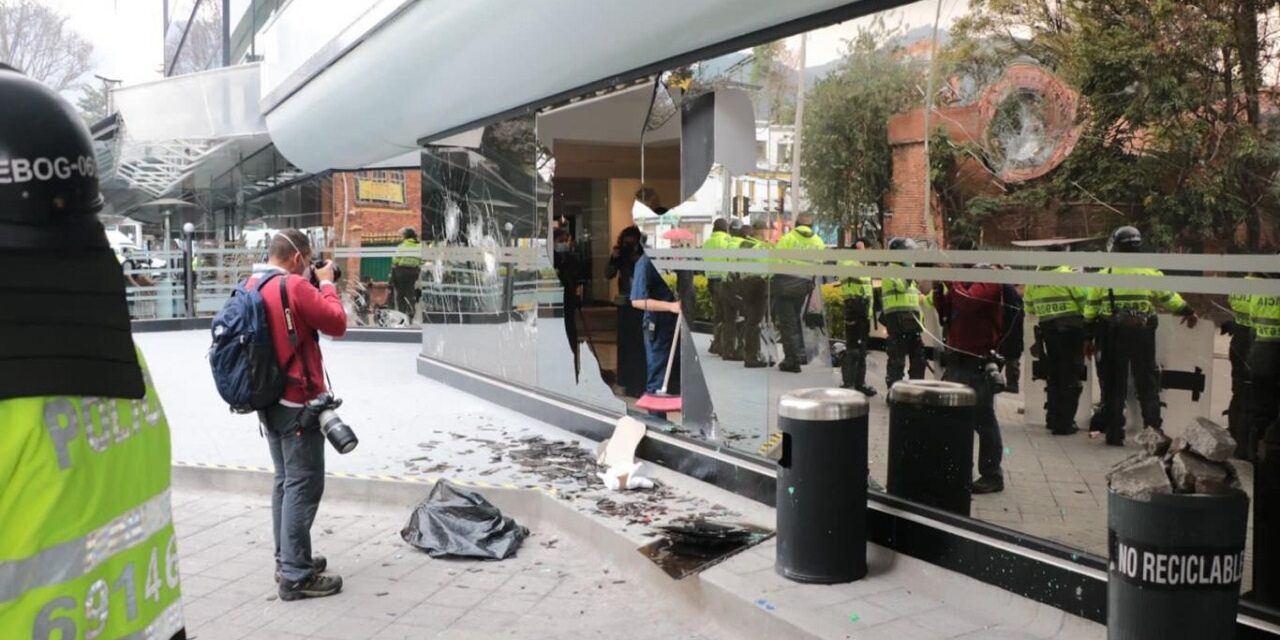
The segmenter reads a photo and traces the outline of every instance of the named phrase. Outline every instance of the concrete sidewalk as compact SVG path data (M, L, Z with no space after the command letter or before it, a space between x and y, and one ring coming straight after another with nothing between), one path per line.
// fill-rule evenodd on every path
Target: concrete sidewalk
M172 429L175 460L198 464L213 484L179 485L176 497L189 623L199 637L338 637L499 637L510 631L528 638L1026 638L1101 638L1103 627L926 563L869 545L871 576L849 585L801 585L780 578L773 570L774 545L769 541L696 576L675 582L638 552L659 525L697 517L773 526L774 510L683 475L654 467L657 491L609 493L593 474L594 443L416 375L413 366L416 344L326 343L335 384L349 402L339 411L363 439L353 454L327 456L331 479L315 530L317 549L350 584L346 596L301 603L272 602L268 453L252 419L228 414L203 370L193 370L205 344L202 331L140 336ZM412 507L438 477L472 484L535 532L517 560L477 565L426 560L397 536ZM559 581L533 603L518 592L509 604L505 584L550 576ZM190 478L185 464L174 477Z
M387 505L325 502L313 532L316 550L329 558L331 572L344 576L344 591L334 597L294 602L278 601L272 575L271 511L266 496L178 489L173 494L181 560L184 607L189 637L200 640L321 638L325 639L520 638L534 639L571 637L713 640L732 637L715 630L713 616L698 620L677 613L668 601L638 581L628 579L607 559L544 524L529 537L515 557L499 562L433 560L401 541L398 532L407 520L405 510Z

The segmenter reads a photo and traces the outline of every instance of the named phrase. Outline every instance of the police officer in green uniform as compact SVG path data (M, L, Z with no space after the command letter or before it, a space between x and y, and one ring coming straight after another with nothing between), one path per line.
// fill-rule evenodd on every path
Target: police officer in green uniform
M177 546L170 507L170 436L162 409L131 337L123 274L95 214L103 207L90 134L75 110L54 91L0 63L0 281L0 429L5 437L0 448L0 636L7 638L127 638L154 639L184 638Z
M1083 386L1085 329L1084 322L1084 310L1088 300L1088 289L1061 285L1045 285L1033 284L1027 286L1024 302L1026 310L1037 318L1036 343L1032 350L1046 365L1046 426L1054 435L1069 435L1079 431L1074 420ZM1054 267L1041 267L1036 270L1057 273L1074 273L1070 266ZM1065 250L1065 245L1055 245L1054 250Z
M728 360L733 360L738 351L735 323L736 314L731 283L725 271L707 271L708 292L713 305L713 338L709 351L719 355ZM712 233L702 245L703 249L725 249L730 248L729 222L720 217L714 221ZM725 262L726 258L708 258L707 262Z
M737 286L737 314L744 319L739 326L739 344L741 349L745 368L761 368L769 365L769 361L761 356L761 326L764 320L768 301L768 274L742 273ZM753 224L743 224L743 236L738 243L738 249L769 249L772 245L759 237L764 227ZM738 262L752 262L763 263L764 259L742 259Z
M784 358L777 368L781 371L796 373L801 372L801 363L806 360L801 321L805 304L815 285L812 277L779 274L772 277L769 289L770 306L783 344ZM797 216L795 227L778 241L776 248L780 250L825 250L825 243L812 229L812 215L803 213Z
M1280 294L1254 294L1249 299L1250 320L1254 331L1252 344L1246 361L1250 374L1251 385L1249 449L1255 462L1254 481L1253 589L1249 598L1271 607L1280 607L1280 549L1275 542L1280 532L1280 404ZM1275 274L1268 277L1274 282Z
M841 364L842 386L860 391L869 398L877 395L877 391L866 383L866 360L868 336L870 332L874 301L874 289L870 276L850 276L841 279L841 291L843 299L844 331L846 348ZM854 244L854 249L867 249L867 241L859 237ZM860 267L862 263L852 260L841 261L842 266Z
M417 236L416 230L410 227L405 227L400 230L402 241L396 248L395 255L392 260L392 268L391 279L394 292L394 308L410 316L411 322L414 315L417 298L417 287L423 262L422 245Z
M911 379L923 378L925 370L925 352L921 336L923 328L921 324L920 293L917 283L913 279L899 278L885 278L881 280L882 310L881 322L886 328L887 335L886 346L887 359L886 372L886 388L890 388L902 379L905 371ZM889 241L888 250L914 250L917 244L909 238L895 238Z
M1250 424L1249 415L1251 379L1247 361L1253 342L1253 325L1251 315L1251 305L1252 297L1248 294L1230 294L1228 301L1233 315L1232 320L1222 326L1223 333L1231 335L1228 353L1231 370L1232 395L1227 409L1228 429L1237 443L1236 458L1244 460L1252 460L1254 451L1250 448ZM1256 276L1250 275L1249 279L1256 279Z
M1183 322L1193 328L1197 322L1196 314L1177 293L1158 290L1099 287L1091 289L1084 315L1092 327L1091 334L1100 341L1101 367L1107 369L1102 377L1102 425L1109 445L1120 446L1124 445L1124 407L1127 396L1128 374L1132 374L1145 426L1161 429L1160 372L1155 357L1155 337L1157 325L1156 310L1163 309L1183 316ZM1142 250L1141 232L1130 226L1121 226L1113 232L1109 244L1109 251L1132 253ZM1139 267L1108 267L1101 270L1102 274L1164 277L1158 269Z

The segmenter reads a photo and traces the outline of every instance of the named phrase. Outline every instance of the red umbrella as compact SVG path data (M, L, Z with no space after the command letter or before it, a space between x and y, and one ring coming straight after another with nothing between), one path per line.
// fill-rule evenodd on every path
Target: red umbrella
M663 239L674 241L691 242L696 238L693 232L683 228L672 228L664 233L662 236Z

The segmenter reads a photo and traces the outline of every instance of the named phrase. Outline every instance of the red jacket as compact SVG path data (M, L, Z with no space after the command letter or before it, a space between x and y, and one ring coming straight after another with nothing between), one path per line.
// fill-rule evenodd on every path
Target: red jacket
M282 275L272 279L261 291L267 312L269 327L275 352L282 371L293 353L285 322L279 282L281 278L287 278L286 286L296 334L298 355L285 373L287 380L282 401L301 405L326 391L326 387L322 356L318 340L318 332L335 337L344 336L347 326L346 313L335 287L330 283L325 283L318 289L305 279L296 275ZM250 287L274 268L257 266L249 282Z
M976 282L971 283L949 282L946 286L946 293L936 302L937 310L947 327L947 345L957 350L980 356L998 348L1003 330L1003 288L1001 284Z

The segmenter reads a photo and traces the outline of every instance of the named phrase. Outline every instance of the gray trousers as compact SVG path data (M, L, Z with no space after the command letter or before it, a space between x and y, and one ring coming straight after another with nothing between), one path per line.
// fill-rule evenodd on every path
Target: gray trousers
M274 484L272 496L273 538L275 542L275 560L280 567L282 579L291 582L301 581L313 575L312 562L311 530L324 489L325 462L324 457L325 440L318 428L305 429L298 423L302 409L275 405L259 413L268 442L274 466Z

